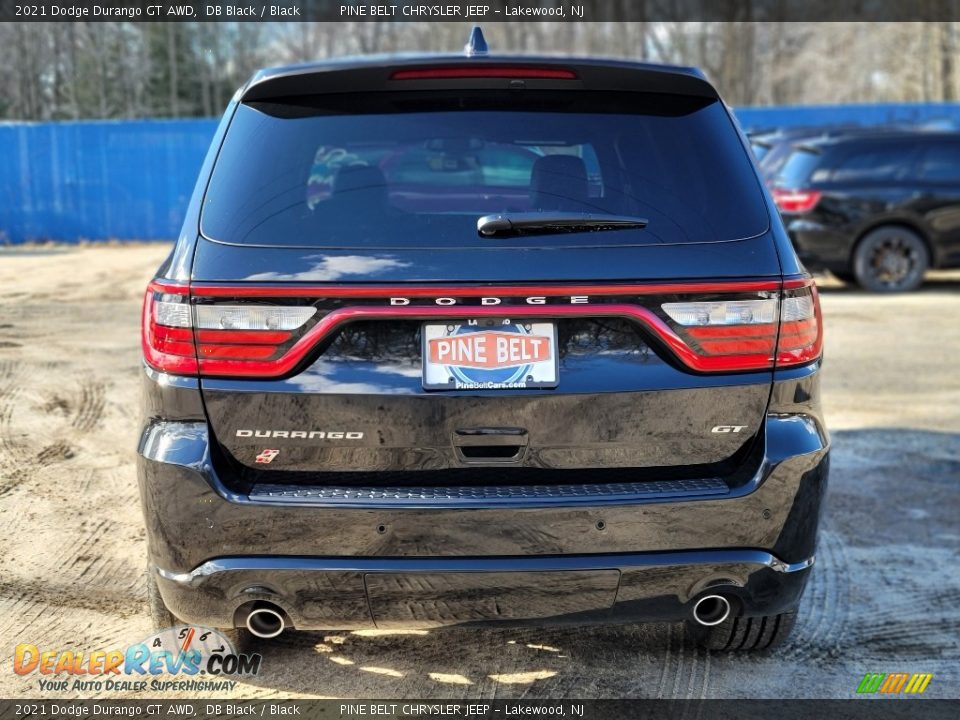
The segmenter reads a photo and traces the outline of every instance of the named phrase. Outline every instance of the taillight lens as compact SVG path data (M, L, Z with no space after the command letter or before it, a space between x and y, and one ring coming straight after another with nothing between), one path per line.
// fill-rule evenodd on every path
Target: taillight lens
M285 345L293 339L295 333L317 313L314 306L263 305L259 304L215 304L190 306L188 287L156 280L148 287L145 299L143 321L143 351L146 362L156 369L176 374L243 374L244 361L265 361L275 359Z
M792 366L805 364L820 358L822 351L822 320L818 295L815 283L811 279L786 282L780 312L780 329L777 347L776 367Z
M244 304L239 305L221 304L199 305L194 308L194 320L197 337L197 347L201 371L210 374L230 374L238 368L230 361L263 361L275 358L279 349L293 338L294 333L315 315L317 308L310 306L295 306Z
M780 298L772 294L767 298L662 303L662 310L673 322L673 328L681 339L698 357L697 363L701 369L709 371L730 371L764 369L804 364L819 358L822 344L819 304L814 281L807 279L786 282Z
M788 190L776 188L772 190L772 195L775 202L781 212L796 214L802 214L812 211L820 201L822 194L820 191L812 190Z
M681 302L663 303L663 311L674 321L677 332L688 346L701 358L705 370L726 371L769 368L773 361L777 336L778 299L772 292L770 297L759 299Z
M308 298L390 298L399 293L419 297L438 295L478 297L478 293L497 292L483 288L312 288L199 286L195 288L160 280L149 284L143 310L143 351L146 362L153 368L175 374L244 377L279 377L295 370L321 341L345 323L366 319L456 319L466 317L495 317L503 313L519 317L566 317L595 316L629 318L644 326L686 367L698 372L733 372L802 365L819 359L822 347L821 315L816 288L811 278L779 280L605 287L505 288L499 291L517 298L536 294L562 297L573 293L646 296L646 301L587 304L521 305L518 299L498 307L429 305L409 306L350 304L320 313Z
M148 287L145 295L142 320L142 352L148 365L158 370L175 374L196 375L198 368L189 300L189 288L185 285L154 280Z

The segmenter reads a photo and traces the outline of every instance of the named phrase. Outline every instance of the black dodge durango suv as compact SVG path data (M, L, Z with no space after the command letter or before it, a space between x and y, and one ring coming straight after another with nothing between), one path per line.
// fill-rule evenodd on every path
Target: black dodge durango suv
M811 569L827 476L829 442L818 401L822 330L816 287L802 269L729 111L702 74L694 69L610 61L524 57L420 56L316 64L260 71L235 95L212 142L175 248L146 290L142 327L144 410L139 448L139 484L148 533L150 595L156 623L244 629L263 639L291 629L423 628L482 623L565 623L685 621L693 637L707 648L764 649L787 637Z
M855 282L873 292L911 291L922 284L927 269L960 267L960 134L911 131L887 132L806 141L797 144L771 182L774 198L781 210L786 227L804 264L811 270L827 269L844 282Z

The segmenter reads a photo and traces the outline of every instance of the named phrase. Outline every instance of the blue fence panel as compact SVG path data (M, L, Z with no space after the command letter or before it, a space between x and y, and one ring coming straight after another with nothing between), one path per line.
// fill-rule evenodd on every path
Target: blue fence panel
M216 127L215 119L96 122L32 123L0 123L0 243L51 240L63 242L111 239L134 240L171 240L179 234L182 218L204 156ZM960 103L929 103L743 108L736 110L737 118L745 129L842 124L877 125L892 123L914 124L935 123L960 129Z
M737 119L745 129L780 128L809 126L846 125L878 126L888 124L920 125L935 123L946 128L960 129L960 103L881 103L873 104L790 106L754 107L736 109Z
M89 239L168 240L178 236L182 218L208 146L215 130L216 120L192 120L46 123L0 123L0 146L4 158L0 165L0 242L21 242L35 240L79 241Z

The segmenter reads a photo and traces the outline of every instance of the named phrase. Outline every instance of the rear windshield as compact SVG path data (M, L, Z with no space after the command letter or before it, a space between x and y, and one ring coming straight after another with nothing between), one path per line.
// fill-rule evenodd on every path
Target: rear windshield
M227 243L325 248L515 246L651 244L722 241L756 236L766 230L769 220L749 157L720 101L682 96L629 93L530 93L517 94L370 93L363 95L332 95L239 106L229 128L206 193L201 225L204 236ZM645 229L484 239L477 232L477 218L493 213L532 213L624 214L649 220Z
M819 163L821 156L820 152L799 148L793 150L777 173L774 183L777 186L787 188L801 188L809 181L813 172Z
M754 154L754 156L757 162L761 161L767 155L771 148L771 146L767 144L759 143L751 143L751 148Z

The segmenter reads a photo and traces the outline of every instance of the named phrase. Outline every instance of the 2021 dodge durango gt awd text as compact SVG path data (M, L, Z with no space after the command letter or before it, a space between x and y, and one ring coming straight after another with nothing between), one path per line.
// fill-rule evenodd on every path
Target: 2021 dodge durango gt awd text
M829 443L819 404L821 321L816 289L797 258L751 162L748 147L715 90L697 70L611 61L447 56L340 62L261 71L236 94L216 133L175 248L147 289L143 312L144 408L138 477L148 533L150 592L156 623L246 628L261 638L294 629L419 628L484 623L563 623L685 621L692 636L707 648L765 649L788 635L811 568L827 475Z

